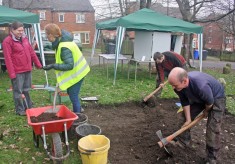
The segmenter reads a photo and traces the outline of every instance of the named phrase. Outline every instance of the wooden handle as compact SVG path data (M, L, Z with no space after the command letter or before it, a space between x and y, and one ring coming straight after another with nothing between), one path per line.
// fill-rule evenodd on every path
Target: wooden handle
M203 114L201 114L201 115L195 118L191 123L186 126L183 127L174 133L170 135L163 139L161 139L166 141L165 145L162 141L160 141L158 143L159 147L162 147L167 144L171 141L176 137L188 129L192 127L202 119L206 116Z
M143 99L144 103L145 102L156 93L163 87L160 86L152 92ZM166 81L165 80L164 85L167 84L168 81Z

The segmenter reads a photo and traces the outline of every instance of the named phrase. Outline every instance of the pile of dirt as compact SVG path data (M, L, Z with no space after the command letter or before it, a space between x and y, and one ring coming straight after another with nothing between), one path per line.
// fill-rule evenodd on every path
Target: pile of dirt
M142 108L139 103L129 103L114 107L100 106L87 106L85 109L85 113L89 118L88 122L100 126L102 130L102 134L106 136L110 139L111 145L109 152L109 162L115 164L145 164L168 163L202 163L203 159L206 155L205 150L205 141L206 119L204 119L191 129L192 139L191 147L183 148L176 145L168 144L167 148L173 153L173 157L168 156L163 149L158 146L159 139L156 134L157 130L161 130L164 137L168 136L178 130L177 119L177 113L178 107L174 104L180 100L176 99L157 99L157 106L154 108L147 108L149 107ZM235 120L234 116L228 114L225 117L223 125L221 157L219 163L224 164L222 163L230 164L235 163Z
M33 116L30 117L32 123L46 122L51 121L60 120L64 118L58 117L57 117L55 113L43 113L38 116L37 117Z

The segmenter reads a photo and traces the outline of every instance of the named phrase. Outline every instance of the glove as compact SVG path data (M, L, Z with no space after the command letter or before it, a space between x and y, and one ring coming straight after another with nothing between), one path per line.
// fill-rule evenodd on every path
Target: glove
M44 71L45 70L49 70L53 68L54 68L54 64L48 64L50 65L43 66Z

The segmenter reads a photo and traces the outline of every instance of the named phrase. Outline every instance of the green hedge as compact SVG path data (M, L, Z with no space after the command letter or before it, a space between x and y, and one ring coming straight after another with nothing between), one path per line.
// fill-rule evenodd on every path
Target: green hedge
M226 61L235 62L235 53L223 53L220 57L221 62L222 61Z

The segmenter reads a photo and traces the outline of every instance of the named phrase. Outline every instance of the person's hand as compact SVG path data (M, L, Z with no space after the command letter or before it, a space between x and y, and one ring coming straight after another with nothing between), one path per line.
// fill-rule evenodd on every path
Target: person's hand
M189 125L191 122L192 121L187 121L183 124L182 128Z
M208 116L209 110L204 109L206 110L203 111L204 117L205 118L209 117Z
M49 70L53 68L54 68L54 64L48 64L50 65L43 66L44 71L45 70Z
M208 116L209 111L212 110L213 104L209 105L205 105L205 109L203 111L204 117L207 118Z
M159 86L162 88L165 86L164 83L161 83Z

